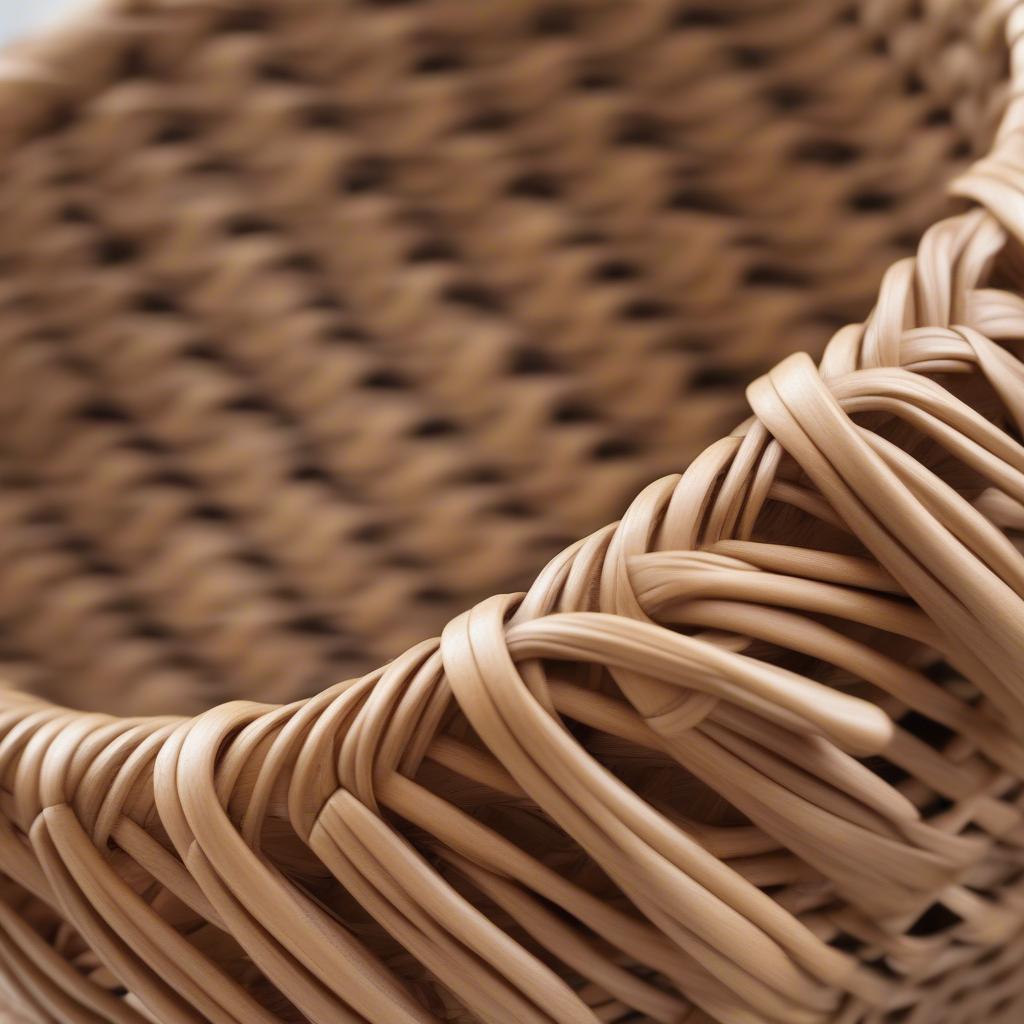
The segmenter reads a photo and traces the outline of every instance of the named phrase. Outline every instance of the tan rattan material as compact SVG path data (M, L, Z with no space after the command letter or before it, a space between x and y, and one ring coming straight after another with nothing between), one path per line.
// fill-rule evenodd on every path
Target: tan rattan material
M126 0L12 55L3 68L0 143L0 670L23 688L81 708L191 712L233 696L288 700L380 664L489 593L522 588L564 544L614 518L642 485L683 465L742 416L741 388L788 351L819 351L830 332L868 310L885 268L946 211L945 183L986 147L1006 89L998 4L809 1L423 0L413 2Z
M303 237L320 240L315 260L290 267L274 230L213 239L210 226L265 173L261 215L302 219L304 184L287 175L287 151L260 152L261 131L295 113L293 82L279 69L248 96L247 46L266 60L266 20L234 15L221 65L206 47L213 4L166 4L167 22L190 26L153 44L238 84L224 103L263 111L222 136L254 161L254 177L195 200L181 166L201 144L190 130L151 150L152 91L106 87L100 46L75 89L91 98L42 135L22 125L5 184L4 461L10 476L2 589L11 642L78 706L122 698L129 680L151 678L163 698L221 668L227 685L252 695L194 717L126 718L68 710L11 689L0 696L0 985L18 1022L217 1024L493 1022L497 1024L1019 1024L1024 1010L1024 368L1016 356L1024 339L1024 5L870 5L839 21L832 5L736 2L723 20L710 6L665 34L667 8L651 1L550 45L653 46L632 65L636 89L665 87L709 49L664 58L654 41L717 40L734 57L747 16L821 89L862 81L837 39L879 18L903 58L925 39L917 96L967 81L994 100L1007 65L995 40L1009 39L1011 86L993 152L953 183L964 207L925 232L914 256L891 265L871 316L835 333L820 362L791 354L747 389L752 417L679 471L645 486L622 519L557 554L524 595L489 597L379 670L285 706L261 701L306 682L334 634L329 621L287 634L281 607L328 598L311 584L360 559L297 495L325 495L342 471L296 463L300 436L316 451L363 452L360 498L369 520L402 478L403 539L440 575L428 534L451 547L501 550L496 562L450 570L466 589L524 565L529 525L504 533L434 475L477 442L511 454L504 485L531 495L554 472L548 525L590 515L636 470L656 464L693 403L677 400L681 356L659 331L708 330L719 365L744 366L778 343L780 354L863 289L840 265L870 276L881 242L854 241L859 221L782 217L753 247L777 262L734 280L696 321L673 312L625 326L570 257L543 228L575 207L634 238L640 263L685 307L703 259L718 274L730 245L667 246L672 217L637 211L653 194L636 170L594 169L596 185L521 211L522 261L488 262L489 246L515 242L485 219L499 208L487 183L504 157L446 129L462 105L445 92L483 38L517 71L493 99L544 101L549 41L526 47L506 6L379 4L359 28L381 43L357 70L326 50L305 2L309 74L353 70L353 95L379 99L377 63L408 56L394 34L425 9L474 27L442 61L432 100L402 122L403 100L379 101L384 137L430 152L394 193L337 201ZM290 360L310 356L307 316L337 328L353 309L440 318L435 278L507 268L507 292L462 341L412 343L394 323L359 349L417 386L364 404L326 345L293 394ZM630 460L571 460L542 408L566 384L595 389L605 423L649 428ZM450 197L433 212L479 255L465 264L409 270L394 253L395 200L431 183ZM86 198L61 237L31 227L74 178L126 219L100 273ZM421 403L466 420L458 436L417 460L406 428ZM516 324L533 307L547 329L526 361L567 360L560 372L507 377ZM730 77L702 128L752 145ZM338 256L345 301L305 303L299 283ZM784 257L792 228L808 279L757 301L759 277L794 273ZM534 125L568 161L579 139L555 106ZM322 123L326 157L301 160L310 193L349 135ZM800 178L783 173L770 194L799 206ZM114 682L98 696L80 692L108 662ZM122 303L149 273L154 286L132 315ZM949 166L914 153L925 185ZM803 191L813 206L829 173L818 166ZM223 328L216 345L192 334L204 320ZM250 305L217 304L245 280ZM780 171L751 157L736 178ZM89 149L110 110L106 151ZM657 412L662 385L680 408ZM862 123L885 132L886 109ZM340 446L315 447L318 426ZM89 672L60 674L77 656Z

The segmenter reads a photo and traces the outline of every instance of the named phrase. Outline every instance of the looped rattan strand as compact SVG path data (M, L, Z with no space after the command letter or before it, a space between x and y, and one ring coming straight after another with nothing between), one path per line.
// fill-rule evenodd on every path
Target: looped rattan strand
M1024 368L1013 351L1024 335L1017 243L1024 242L1020 104L1011 97L995 151L953 186L980 205L936 225L886 277L873 315L836 333L820 364L793 354L748 388L753 417L678 473L650 483L621 518L554 557L525 594L487 599L381 669L286 706L237 700L190 718L123 718L70 711L11 690L0 695L0 982L16 1013L41 1022L213 1024L290 1021L417 1024L447 1020L557 1024L645 1019L666 1024L1014 1024L1024 1011L1024 688L1024 559L1018 545L1024 522ZM1023 57L1024 11L1014 6L1007 21L1015 66Z

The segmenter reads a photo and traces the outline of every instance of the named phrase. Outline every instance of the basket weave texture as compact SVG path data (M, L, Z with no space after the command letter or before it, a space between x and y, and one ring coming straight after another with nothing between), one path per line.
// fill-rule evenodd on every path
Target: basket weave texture
M393 456L437 496L436 466L457 462L474 426L524 457L503 480L528 492L550 471L567 476L546 412L561 383L601 393L602 426L630 421L627 406L648 406L636 458L583 461L544 517L563 524L657 461L669 424L655 414L660 384L675 395L696 364L693 350L666 344L679 310L619 320L630 272L607 307L575 247L623 245L641 227L639 281L672 275L689 260L658 233L676 222L646 212L665 152L647 141L624 142L631 184L618 193L511 196L521 207L522 265L506 253L493 266L534 274L467 304L484 319L458 360L443 361L444 344L403 347L403 327L362 339L365 359L393 358L417 387L363 405L332 368L361 365L350 349L333 364L332 347L353 307L396 315L404 295L451 338L447 290L471 265L484 275L492 215L490 175L510 157L444 119L465 116L461 65L505 66L470 44L485 38L515 67L521 95L545 94L547 44L523 48L510 4L470 16L458 4L381 5L360 24L388 41L429 9L434 28L460 13L479 31L425 60L432 100L387 138L427 140L432 156L382 193L349 187L322 221L339 230L331 241L322 223L303 237L321 240L310 259L280 261L302 221L301 182L283 170L286 151L260 165L258 129L293 116L296 83L280 66L266 73L271 16L227 10L229 30L210 47L260 54L262 120L239 121L236 139L289 228L243 230L207 252L224 209L174 218L163 213L144 240L108 246L96 270L96 218L80 200L45 279L67 302L46 302L28 230L112 105L110 141L135 150L152 126L152 92L101 86L78 111L43 130L12 124L11 178L37 173L19 221L13 185L6 201L15 226L3 229L12 274L0 357L6 378L3 501L26 502L7 539L14 587L36 586L34 603L11 609L10 644L54 674L83 648L52 648L58 632L101 645L126 681L155 671L159 689L197 681L198 666L224 669L254 699L230 701L194 717L115 717L0 692L0 982L18 1021L142 1024L1018 1024L1024 1014L1024 6L892 6L931 41L946 40L978 106L995 103L1010 54L1001 124L990 154L955 179L962 211L939 221L893 264L869 318L840 328L818 362L790 354L746 389L751 418L676 471L644 487L620 520L557 553L524 593L487 598L381 668L285 705L259 686L305 687L332 626L291 630L274 603L322 600L296 584L262 591L274 574L346 557L319 517L281 511L299 493L324 495L341 477L299 464L293 444L305 434L316 452L366 450L363 511L372 517L385 444L438 443L433 457ZM892 243L855 239L861 208L832 263L815 232L780 212L796 177L778 183L779 233L694 252L677 304L708 301L705 320L724 366L781 351L860 292L878 254ZM674 46L734 59L746 17L818 77L858 80L807 25L831 25L827 43L880 17L871 4L859 14L804 5L803 21L785 3L737 3L727 18L693 13L662 34L666 5L638 4L630 21L542 18L545 38L625 49L651 29ZM403 220L394 200L446 166L451 204L433 211L479 259L411 260L387 249ZM79 185L101 192L109 174L109 215L145 217L131 174L165 182L196 158L203 133L176 132L134 160L95 163ZM525 350L527 366L555 358L562 372L499 375L507 418L467 412L488 398L472 373L495 372L494 352L524 356L513 327L552 282L551 335ZM404 539L427 524L470 546L498 521L409 491ZM754 307L702 294L697 257L731 257L756 294L766 252L776 277ZM336 241L347 298L309 303L300 294ZM303 128L324 132L324 165L306 155L309 188L350 142L331 106ZM411 440L407 428L425 406L466 418L457 442L445 429ZM603 241L553 243L577 204L593 220L608 218ZM691 70L677 52L633 58L638 83ZM353 95L378 96L374 75L393 51L384 44L361 64ZM75 700L84 678L63 679L66 701L115 703L127 681ZM165 7L206 41L213 7ZM317 449L313 427L358 418L360 431ZM526 558L527 519L488 545ZM223 348L196 341L193 329L224 311ZM294 358L323 362L293 395L284 385ZM601 363L596 342L622 327L629 353ZM321 316L331 344L296 326L294 348L280 343L287 325ZM693 114L709 152L730 119ZM605 327L555 331L595 302ZM127 633L127 621L158 605L168 625ZM302 670L279 679L259 676L293 652ZM120 137L125 109L143 112L139 136ZM213 600L238 616L201 631ZM243 276L250 305L217 304ZM272 398L209 381L259 380ZM775 65L746 52L739 64L760 74ZM313 4L295 5L313 47ZM772 215L731 211L725 229ZM987 53L986 70L970 76L963 57ZM373 289L396 274L392 303Z
M465 2L151 0L119 3L9 56L0 79L0 671L22 689L88 709L193 712L232 697L290 700L381 664L490 593L522 589L564 544L612 520L644 484L681 466L743 417L741 388L789 351L819 352L829 332L868 310L882 275L947 210L942 186L988 145L1006 86L998 3L841 3L836 0Z

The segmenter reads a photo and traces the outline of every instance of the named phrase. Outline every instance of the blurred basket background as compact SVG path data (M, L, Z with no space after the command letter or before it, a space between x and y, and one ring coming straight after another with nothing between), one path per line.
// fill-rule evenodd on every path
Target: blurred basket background
M988 143L1003 99L1006 69L997 4L774 0L545 2L118 0L14 49L5 60L0 109L0 671L21 688L84 708L186 712L241 694L277 701L311 692L393 656L484 594L522 587L558 547L613 517L644 482L679 467L738 419L742 385L789 350L818 351L834 326L864 315L886 266L949 206L942 186Z

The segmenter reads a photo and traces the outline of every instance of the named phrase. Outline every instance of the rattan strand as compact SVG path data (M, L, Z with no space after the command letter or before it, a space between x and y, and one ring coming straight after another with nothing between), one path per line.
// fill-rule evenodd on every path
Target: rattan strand
M10 57L0 73L0 670L21 688L73 706L137 713L195 711L233 697L289 701L388 660L487 594L522 589L559 548L617 516L643 484L679 468L743 416L742 387L788 352L819 350L835 326L865 315L883 274L946 210L945 183L987 148L1006 87L998 3L817 0L572 0L420 0L406 3L327 0L124 0Z
M122 718L70 711L13 690L0 697L0 981L18 1012L32 1020L88 1022L435 1022L443 1020L576 1024L633 1020L742 1024L1016 1024L1024 1011L1024 688L1024 559L1017 544L1024 525L1024 368L1014 352L1024 336L1024 107L1013 91L994 151L953 185L974 206L928 230L914 257L893 265L869 320L839 330L820 362L793 354L748 388L752 417L688 466L645 487L623 518L557 555L524 595L489 598L378 671L285 706L236 700L194 718ZM1024 8L1002 4L1018 76L1024 73Z

